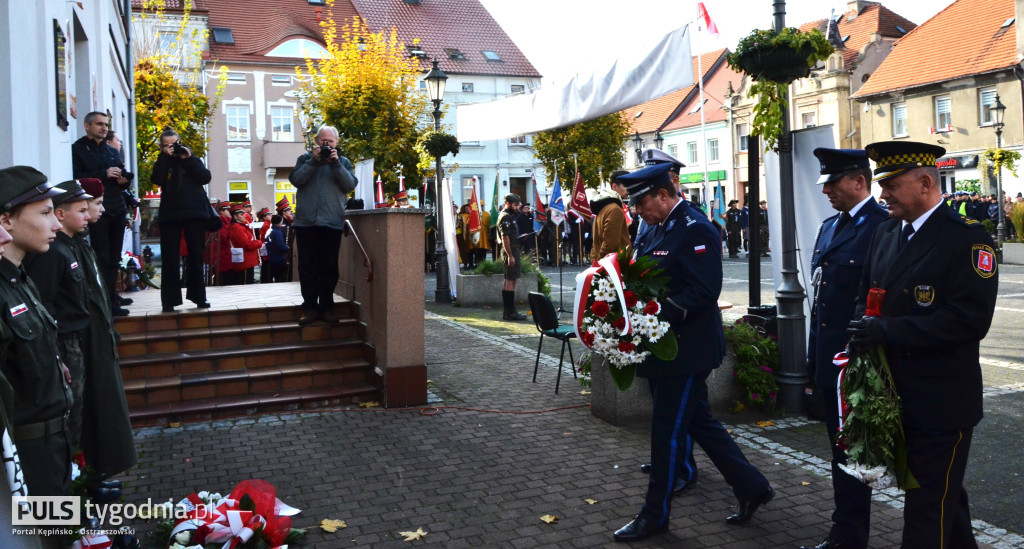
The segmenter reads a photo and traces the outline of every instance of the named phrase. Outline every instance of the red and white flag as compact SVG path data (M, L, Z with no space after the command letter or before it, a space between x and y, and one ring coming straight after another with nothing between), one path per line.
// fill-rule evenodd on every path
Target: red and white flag
M698 6L699 16L703 18L707 31L713 35L718 35L719 33L717 27L711 18L703 2L698 2Z
M582 178L581 174L577 169L572 198L570 204L570 208L577 213L583 218L589 219L593 217Z

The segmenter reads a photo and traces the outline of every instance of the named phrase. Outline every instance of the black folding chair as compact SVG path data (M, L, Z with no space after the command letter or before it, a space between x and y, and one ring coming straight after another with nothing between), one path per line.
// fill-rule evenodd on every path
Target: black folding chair
M528 299L534 322L541 334L538 349L533 378L535 384L539 365L539 358L545 335L562 341L562 346L555 391L557 395L559 387L566 346L569 348L570 360L574 378L577 377L574 360L571 347L570 340L577 337L572 326L560 326L554 306L545 294L530 291Z

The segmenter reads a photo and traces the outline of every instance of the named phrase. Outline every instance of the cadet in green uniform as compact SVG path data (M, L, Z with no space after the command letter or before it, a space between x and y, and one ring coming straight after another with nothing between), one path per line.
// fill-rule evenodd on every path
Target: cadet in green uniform
M63 193L53 198L54 212L61 226L54 241L45 253L27 255L23 263L24 269L36 285L43 304L57 322L58 350L71 375L71 386L73 402L68 422L69 437L73 451L79 449L82 417L82 396L85 367L82 346L90 321L90 316L86 301L87 289L84 269L72 246L72 236L86 229L89 220L86 200L90 198L76 181L70 181L54 187Z
M72 243L85 272L87 303L92 321L83 345L86 368L83 401L82 447L87 463L105 478L122 472L135 465L137 458L116 347L118 336L114 326L109 297L101 278L97 258L83 231L73 236ZM103 183L97 179L81 179L80 183L87 194L94 197L87 200L90 225L99 219L103 209ZM101 488L113 489L120 486L119 481L101 484Z
M497 222L497 228L498 236L502 244L502 256L505 266L504 281L502 291L502 296L504 307L503 320L526 320L526 315L518 312L515 307L515 292L516 280L521 276L521 268L519 230L513 215L519 211L521 200L516 194L509 193L505 198L505 207L498 217Z
M25 480L32 496L67 496L70 490L71 452L67 430L67 419L72 400L69 386L70 376L58 357L56 323L42 304L36 286L21 267L26 254L46 252L60 227L53 213L51 197L61 193L48 183L46 176L31 167L15 166L0 171L0 225L13 237L0 260L0 317L14 336L0 362L0 369L14 389L13 422L14 440L18 447ZM46 538L49 544L59 546L61 538Z

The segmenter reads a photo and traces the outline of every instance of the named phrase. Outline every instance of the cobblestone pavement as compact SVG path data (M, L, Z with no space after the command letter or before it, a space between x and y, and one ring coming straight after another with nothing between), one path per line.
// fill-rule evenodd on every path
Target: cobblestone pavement
M303 510L294 524L311 529L304 546L316 548L367 547L625 547L612 541L611 532L624 524L639 509L646 485L637 465L648 460L648 434L614 427L590 415L589 398L566 371L559 395L553 394L557 358L543 353L537 384L531 382L537 339L524 334L501 336L427 312L426 341L429 384L435 408L408 410L353 409L270 415L138 430L139 465L125 477L130 502L177 500L194 490L229 491L240 480L259 477L276 485L280 499ZM821 425L796 418L776 419L771 426L759 427L749 417L721 414L751 462L763 471L778 492L775 500L763 507L749 525L734 528L723 521L736 505L730 489L701 450L696 455L702 473L698 485L675 501L670 532L629 546L654 547L777 548L819 542L827 533L832 493L821 446ZM902 518L898 494L882 493L873 508L871 548L898 547ZM997 547L1024 547L1024 539L1003 529L1021 507L1008 505L999 513L975 517L979 540ZM1013 388L993 391L986 401L990 416L1019 407L1022 393ZM343 519L349 527L334 533L322 533L316 526L323 518ZM406 543L398 533L421 528L430 533L423 539ZM153 532L153 523L134 522L140 532ZM1007 483L1007 477L984 477L988 483ZM546 344L546 353L557 354L558 343ZM547 525L539 517L551 514L559 519ZM1009 479L1019 492L1020 478Z

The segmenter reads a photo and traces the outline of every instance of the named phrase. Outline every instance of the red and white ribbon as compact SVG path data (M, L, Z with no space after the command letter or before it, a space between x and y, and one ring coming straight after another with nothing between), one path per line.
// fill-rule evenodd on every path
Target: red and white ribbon
M840 370L837 377L836 388L839 423L839 431L843 431L842 430L846 413L846 404L842 388L842 384L845 371L845 367L849 361L849 356L845 350L833 356L833 364Z
M112 542L109 537L103 534L96 535L88 535L74 542L71 549L110 549L112 546Z
M583 335L583 323L594 277L604 272L609 278L618 298L625 323L619 335L624 336L632 331L628 308L626 304L617 253L610 253L598 260L597 265L589 268L580 273L576 277L576 288L574 302L573 322L577 338L586 345Z

